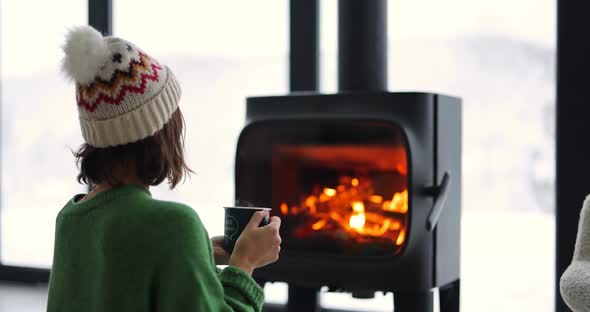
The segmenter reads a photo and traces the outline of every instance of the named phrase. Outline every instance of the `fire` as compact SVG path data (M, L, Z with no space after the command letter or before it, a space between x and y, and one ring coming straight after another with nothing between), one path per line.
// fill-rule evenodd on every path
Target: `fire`
M365 215L363 214L360 214L356 215L352 215L350 218L349 223L350 227L355 229L358 231L362 231L366 220L365 219Z
M396 245L399 246L403 244L405 240L405 230L401 230L397 239L396 240Z
M337 193L335 189L328 188L324 188L324 189L323 193L327 196L331 197L336 195L336 193Z
M378 195L373 195L371 196L370 196L369 200L374 203L379 204L381 204L383 201L383 197Z
M350 177L344 176L339 178L339 184L332 187L314 187L315 191L303 198L300 204L289 207L285 201L280 206L281 214L286 215L299 216L304 218L308 231L330 233L339 237L347 237L359 242L379 238L387 239L397 246L403 245L406 239L406 227L408 207L408 190L404 189L394 193L390 200L385 200L383 195L375 194L371 179L367 177Z
M357 201L356 201L352 203L352 206L353 212L358 213L364 214L365 209L364 206L363 202Z
M317 231L318 230L322 229L325 225L327 221L325 219L321 219L312 225L312 229Z
M408 205L408 192L409 191L405 190L403 192L399 193L395 193L391 201L386 201L383 205L383 209L388 211L404 213L407 213Z
M287 204L286 203L282 203L280 207L281 212L283 215L287 215L289 213L289 209Z
M352 207L353 213L350 217L349 222L349 226L354 229L358 231L362 231L364 227L366 221L364 204L360 201L356 201L352 203Z

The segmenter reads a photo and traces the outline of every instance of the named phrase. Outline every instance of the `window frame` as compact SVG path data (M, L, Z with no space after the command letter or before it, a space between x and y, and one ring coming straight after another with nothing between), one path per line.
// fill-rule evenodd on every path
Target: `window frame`
M555 311L560 312L570 311L560 294L560 277L571 263L575 244L582 204L588 193L588 188L585 182L590 174L590 164L587 159L590 152L590 146L584 143L580 136L586 133L590 133L590 125L584 117L590 115L590 107L582 103L586 97L587 79L585 75L590 69L590 42L580 39L584 30L590 28L590 21L585 13L590 9L590 5L583 1L577 1L557 0L557 40L556 95L556 193L555 221L556 241L555 266Z
M590 20L586 19L585 13L588 5L581 2L575 5L564 0L557 0L557 80L556 173L556 249L555 279L556 311L568 311L561 298L559 288L559 278L571 260L575 241L575 227L571 227L578 222L581 201L587 192L583 183L572 183L572 181L584 181L587 177L586 172L590 170L590 164L586 161L576 162L574 170L568 163L569 159L576 154L583 156L587 154L578 152L584 145L575 140L567 140L574 124L578 132L583 129L590 133L590 125L582 119L580 123L571 121L579 120L590 113L590 107L583 105L576 105L574 101L568 105L569 100L582 98L584 88L576 89L585 80L576 73L586 73L583 69L590 68L590 60L587 56L590 49L590 45L579 40L576 35L583 29L582 24L590 27ZM7 265L2 263L0 257L0 281L31 283L47 283L49 279L50 269ZM111 35L113 27L113 11L112 0L88 0L88 24L99 30L106 35ZM0 222L2 217L0 205ZM0 235L0 246L3 239Z

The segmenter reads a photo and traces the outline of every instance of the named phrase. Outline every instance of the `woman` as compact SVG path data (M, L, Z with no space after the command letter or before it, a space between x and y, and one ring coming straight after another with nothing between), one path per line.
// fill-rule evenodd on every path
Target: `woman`
M119 38L103 36L93 28L85 26L73 29L68 33L64 47L63 70L76 84L76 97L84 143L75 155L80 170L78 181L91 185L90 193L72 196L57 216L53 264L49 287L48 312L133 311L260 311L264 293L251 277L253 270L277 260L280 249L280 218L272 217L269 226L257 227L267 215L258 211L239 239L232 254L228 255L221 247L219 238L209 241L208 235L195 211L184 204L153 199L148 188L167 180L172 190L190 170L184 160L183 118L179 108L180 86L169 68L161 64L131 43ZM216 264L230 264L223 270L217 269Z

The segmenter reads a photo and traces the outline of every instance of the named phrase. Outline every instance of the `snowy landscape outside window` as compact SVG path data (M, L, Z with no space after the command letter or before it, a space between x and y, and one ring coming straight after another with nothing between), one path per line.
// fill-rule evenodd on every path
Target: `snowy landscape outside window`
M0 259L3 264L49 268L52 260L55 217L71 195L85 191L85 187L75 181L77 171L71 151L82 143L75 100L74 85L68 82L60 71L60 61L63 55L60 48L68 27L87 23L87 2L75 0L37 1L0 0L0 86L1 90L0 97L0 171L1 175L0 204Z
M463 150L462 309L466 311L552 311L554 299L554 218L555 0L445 0L390 0L389 5L389 90L394 91L424 91L445 93L463 97ZM252 95L285 94L288 88L288 0L228 1L122 1L113 0L114 34L130 40L172 68L184 87L180 105L187 123L187 147L188 163L196 173L175 191L168 191L165 184L152 190L153 196L186 203L198 212L211 236L223 233L223 206L233 203L235 143L244 124L245 97ZM77 172L70 151L82 143L72 87L59 72L60 46L67 26L86 23L87 1L62 0L35 3L36 10L29 10L29 1L1 0L1 159L1 258L7 264L49 267L51 263L55 215L69 197L85 189L74 180ZM322 0L321 5L321 92L335 92L337 81L337 0ZM378 295L372 300L351 299L348 294L322 294L321 301L324 307L355 309L361 311L392 311L392 295ZM273 284L266 287L268 302L286 302L286 285ZM44 27L28 27L31 19ZM157 23L148 22L147 17L157 18Z

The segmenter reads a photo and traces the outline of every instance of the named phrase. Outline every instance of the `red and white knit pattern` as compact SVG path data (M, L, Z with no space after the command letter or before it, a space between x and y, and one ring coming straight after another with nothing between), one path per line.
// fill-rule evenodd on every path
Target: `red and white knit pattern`
M163 127L177 108L181 92L179 84L168 67L162 65L131 43L116 37L97 38L93 31L83 27L81 31L90 32L93 41L102 40L101 44L106 45L106 52L98 64L99 69L94 75L94 80L80 82L76 80L75 73L71 75L76 81L76 97L83 136L87 143L96 147L105 147L131 143L152 135ZM79 67L79 59L70 62ZM70 38L78 38L72 34Z

